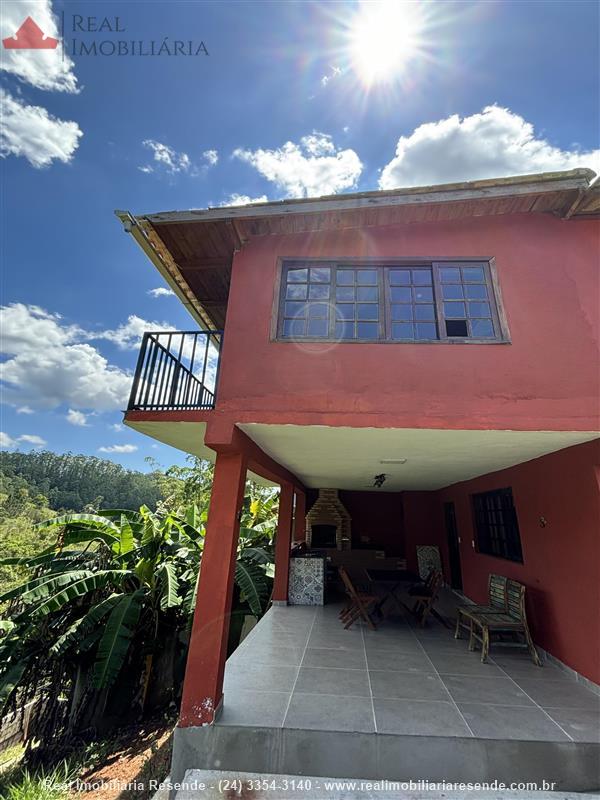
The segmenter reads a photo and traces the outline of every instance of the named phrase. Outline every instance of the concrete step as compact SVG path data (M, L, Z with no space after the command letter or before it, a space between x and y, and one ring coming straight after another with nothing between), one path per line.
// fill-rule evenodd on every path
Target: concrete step
M191 770L186 773L181 787L176 791L175 800L234 800L332 800L473 800L475 796L479 800L598 800L599 795L570 792L530 791L513 791L503 788L489 790L473 788L468 791L463 789L423 790L417 786L413 788L408 784L367 780L267 774L212 770Z

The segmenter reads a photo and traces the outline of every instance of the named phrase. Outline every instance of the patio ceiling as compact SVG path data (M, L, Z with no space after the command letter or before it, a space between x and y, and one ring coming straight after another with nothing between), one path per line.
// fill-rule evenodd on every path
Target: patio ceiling
M269 455L294 474L309 488L330 487L349 490L373 490L374 476L385 472L387 477L380 491L435 490L451 484L512 466L564 448L598 438L599 432L397 429L281 425L244 423L237 425ZM396 463L404 458L406 463Z

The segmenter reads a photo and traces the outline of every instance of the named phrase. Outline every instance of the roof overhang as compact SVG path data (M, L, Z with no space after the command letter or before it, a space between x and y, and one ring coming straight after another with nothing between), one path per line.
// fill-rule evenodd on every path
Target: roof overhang
M595 173L587 168L567 171L459 183L288 200L239 206L165 212L135 216L126 211L115 211L126 231L130 232L202 328L222 328L224 324L233 255L252 237L424 222L437 222L482 216L524 213L550 213L564 219L588 219L600 216L600 184L595 181Z

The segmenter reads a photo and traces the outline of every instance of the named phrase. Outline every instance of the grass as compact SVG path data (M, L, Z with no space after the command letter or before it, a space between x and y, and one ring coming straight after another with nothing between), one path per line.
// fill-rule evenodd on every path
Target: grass
M22 743L18 743L0 752L0 771L11 762L20 760L24 751L24 747Z
M2 776L0 783L0 800L69 800L68 784L74 777L66 762L50 772L41 772L34 774L26 769L21 770L17 768Z

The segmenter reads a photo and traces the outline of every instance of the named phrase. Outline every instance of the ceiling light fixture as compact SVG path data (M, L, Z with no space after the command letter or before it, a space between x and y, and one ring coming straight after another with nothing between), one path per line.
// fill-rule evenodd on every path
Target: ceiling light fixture
M383 459L378 463L385 464L404 464L407 462L407 458L398 458L396 459Z

